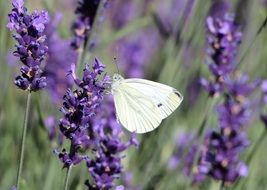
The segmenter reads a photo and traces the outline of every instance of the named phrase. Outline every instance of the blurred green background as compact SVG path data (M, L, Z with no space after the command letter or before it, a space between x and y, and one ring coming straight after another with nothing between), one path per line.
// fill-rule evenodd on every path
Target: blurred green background
M180 35L180 41L176 44L174 36L161 37L159 46L149 60L149 64L145 68L145 78L150 79L173 86L183 94L184 101L179 109L161 124L159 128L150 133L138 136L141 145L138 149L132 148L125 153L124 170L132 174L131 182L136 188L147 189L169 190L190 189L216 190L220 188L220 183L210 179L200 185L190 186L190 177L185 177L180 169L171 170L166 167L169 160L176 147L176 139L178 135L188 131L196 132L204 116L204 112L211 103L205 91L201 88L196 99L191 99L192 93L187 89L194 79L199 76L209 77L209 72L205 62L205 20L212 2L208 0L195 0L186 22L183 22L183 8L174 10L175 14L166 8L165 13L170 14L167 18L176 23L183 23L179 25ZM19 153L19 146L26 101L26 93L16 88L13 82L14 78L19 71L19 64L12 64L9 58L15 43L6 27L7 21L7 15L11 9L11 2L1 0L0 5L0 62L1 66L0 85L0 190L10 189L15 182ZM62 164L53 153L54 144L48 138L47 131L40 121L36 105L39 103L43 118L53 114L58 120L62 115L59 111L59 106L52 103L46 91L34 93L30 114L29 128L27 137L22 189L27 190L37 190L62 189L63 180L65 175L65 170L62 170ZM266 78L267 74L267 33L265 28L255 40L255 35L267 14L267 6L259 0L234 0L229 1L232 5L232 9L243 24L243 40L239 50L238 60L246 53L244 60L239 67L241 71L247 72L253 80L257 77ZM139 32L148 28L157 29L153 15L164 5L168 5L171 1L150 0L144 14L140 10L144 9L144 2L140 0L135 0L134 4L138 7L138 15L122 28L116 30L111 27L110 14L106 15L104 23L99 28L97 35L99 42L94 51L86 61L90 63L94 57L99 57L107 67L108 74L112 75L116 70L113 58L117 56L117 62L120 62L120 48L113 48L118 40L129 38ZM266 149L267 140L265 140L254 155L249 167L249 176L240 180L239 186L231 186L227 189L267 190L267 172ZM26 0L26 6L30 10L46 8L51 13L60 12L64 15L58 30L62 37L68 39L72 37L70 26L75 17L74 13L76 2L71 0L60 1L44 0ZM264 130L263 125L259 119L260 110L256 110L248 132L251 144L241 157L245 159L254 147L256 141ZM85 163L73 169L71 176L71 185L70 189L77 190L85 189L84 181L88 178ZM214 111L209 111L208 127L216 128L217 117ZM176 0L184 3L190 0ZM124 0L112 0L111 3ZM257 98L259 93L254 93ZM249 48L254 39L253 45ZM110 9L115 9L111 5ZM14 62L18 62L15 57Z

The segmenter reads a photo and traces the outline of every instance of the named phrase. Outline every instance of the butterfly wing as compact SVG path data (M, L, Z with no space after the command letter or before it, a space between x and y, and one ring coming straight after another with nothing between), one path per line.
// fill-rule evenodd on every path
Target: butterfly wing
M152 101L139 91L124 83L122 83L113 93L117 116L120 123L127 129L132 132L143 133L151 131L155 128L160 124L162 120L160 116L160 113L153 101Z
M172 113L179 105L182 101L182 97L179 92L169 86L154 82L142 79L127 79L122 81L121 81L119 85L116 85L116 89L113 89L114 100L118 119L123 126L127 129L132 132L141 133L149 132L158 127L162 120Z
M139 89L141 91L155 103L159 110L162 118L163 119L167 117L179 106L183 99L182 95L175 89L167 85L143 79L126 79L125 82L126 83L131 86L131 88Z

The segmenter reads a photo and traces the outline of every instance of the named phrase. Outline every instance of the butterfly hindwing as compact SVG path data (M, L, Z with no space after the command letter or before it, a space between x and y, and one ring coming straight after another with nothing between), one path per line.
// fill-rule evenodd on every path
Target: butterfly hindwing
M160 111L157 108L153 101L145 96L145 94L130 85L124 83L119 86L114 94L114 100L118 119L122 125L130 131L138 133L143 133L151 131L155 128L160 124L162 120L160 115Z
M166 118L167 117L179 106L183 99L182 95L175 89L169 86L159 83L147 80L141 79L125 79L125 82L133 88L138 89L141 91L149 98L154 102L160 111L162 119Z

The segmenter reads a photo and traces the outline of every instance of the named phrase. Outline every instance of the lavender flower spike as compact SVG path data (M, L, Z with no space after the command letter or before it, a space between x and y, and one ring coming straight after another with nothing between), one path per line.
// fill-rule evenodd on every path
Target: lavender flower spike
M248 175L248 166L239 158L241 153L249 146L249 141L245 130L247 125L251 120L251 107L248 98L259 84L259 79L251 83L248 83L248 77L245 75L239 75L234 81L226 79L225 84L227 91L224 102L218 105L217 109L219 121L219 130L208 132L205 138L205 149L201 151L202 158L197 167L206 167L206 170L200 172L204 175L208 175L217 180L220 180L227 183L234 183L237 179Z
M71 141L72 148L69 155L64 151L58 154L60 158L63 162L65 167L67 167L72 164L78 164L81 160L79 158L77 162L77 157L81 157L77 154L80 149L88 149L91 145L92 141L88 132L90 129L90 121L93 116L95 116L96 109L99 107L103 99L104 91L109 84L110 80L106 74L101 80L100 76L104 71L104 65L100 61L96 59L92 67L91 71L88 65L84 70L83 79L81 80L77 78L73 73L75 85L79 88L73 91L72 92L69 88L63 98L64 100L62 109L60 110L64 113L64 117L60 121L59 127L61 132L67 139ZM69 157L68 160L64 158Z
M83 73L83 78L79 79L75 74L75 68L74 64L71 72L77 89L73 91L69 89L65 95L62 109L61 110L64 114L64 116L60 121L59 127L61 132L71 143L71 147L69 153L65 148L61 152L55 151L59 158L67 168L73 165L78 165L82 160L86 161L88 171L91 177L86 183L89 189L109 189L115 187L114 180L118 178L122 170L121 160L123 157L120 153L126 150L132 144L136 145L138 144L135 138L131 137L129 141L125 142L121 141L122 130L116 120L115 109L111 99L103 100L104 96L104 90L110 86L110 79L108 75L103 74L105 67L97 58L91 68L87 65ZM90 156L85 154L90 150Z
M75 50L79 49L82 45L84 41L86 41L90 34L89 34L91 30L93 23L94 23L97 12L100 2L100 0L79 0L78 5L75 12L77 15L77 17L73 24L72 28L75 36L72 41L71 44L71 45ZM108 2L108 0L103 0L105 6Z
M13 54L21 59L20 60L24 65L20 68L21 75L17 76L15 80L15 84L22 90L36 91L45 87L46 85L46 78L42 76L41 64L45 57L47 53L48 47L44 43L46 38L44 34L45 25L49 20L48 13L45 11L40 11L42 12L34 11L30 16L27 12L27 10L24 6L24 0L13 0L12 4L13 8L10 14L8 15L9 19L7 26L10 30L15 31L13 37L17 40L16 49Z
M89 189L110 189L116 187L114 181L119 177L123 170L122 163L123 156L119 155L126 150L129 146L134 145L138 146L138 142L133 135L128 142L124 142L121 140L122 132L122 128L118 123L116 119L116 115L113 100L110 96L109 98L104 101L97 114L92 120L92 133L91 133L94 138L95 156L90 158L88 157L86 160L88 171L94 180L90 181L87 181L86 185L87 185Z
M201 79L200 83L201 83L211 96L221 93L224 89L224 81L228 76L234 69L236 65L235 59L236 57L238 47L241 41L242 34L237 26L235 25L233 17L228 16L230 15L226 15L222 18L213 16L209 16L206 21L207 21L207 55L208 55L206 63L208 66L210 71L214 77L211 82L205 79Z

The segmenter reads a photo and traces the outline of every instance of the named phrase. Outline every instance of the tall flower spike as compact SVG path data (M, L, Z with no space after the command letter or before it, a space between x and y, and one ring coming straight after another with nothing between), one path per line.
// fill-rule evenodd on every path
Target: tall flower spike
M78 5L75 12L77 15L77 17L73 24L72 29L74 33L75 37L73 39L71 43L71 46L76 50L80 48L85 40L89 37L93 24L95 21L95 19L100 3L101 0L78 0ZM103 0L104 2L104 6L107 6L107 4L109 0Z
M205 149L201 151L201 155L203 155L198 164L198 168L201 167L206 166L206 170L199 173L203 175L208 175L217 180L220 180L227 183L234 183L237 179L248 175L248 168L244 162L240 160L240 154L248 147L249 143L246 133L246 127L251 120L251 111L250 102L248 98L259 84L259 79L249 84L247 75L240 75L234 80L226 80L225 83L227 94L225 97L224 102L217 106L219 122L218 121L219 129L207 133L205 140Z
M48 48L45 44L46 37L44 33L45 26L49 20L48 13L45 11L40 11L42 12L34 11L30 16L27 12L27 10L24 6L24 0L13 0L12 4L13 8L10 14L8 15L9 19L7 26L11 31L15 31L13 37L17 40L16 49L13 54L21 59L20 60L24 65L20 68L21 75L17 76L15 80L15 84L22 90L36 91L45 87L46 85L46 77L43 77L42 74L41 64L46 56Z
M94 181L87 181L87 185L89 189L110 189L116 186L114 182L121 175L123 167L121 162L124 157L120 154L123 152L131 145L138 145L138 142L133 135L128 142L123 142L122 137L123 133L121 127L117 122L115 110L113 100L109 96L99 109L99 111L96 116L92 120L92 128L91 135L95 143L95 156L86 159L88 170Z
M115 109L112 100L110 99L103 101L104 91L110 84L110 79L108 75L102 75L105 67L97 58L90 69L88 65L84 70L82 80L76 77L74 68L73 67L71 73L74 79L75 84L78 88L74 91L68 90L64 97L64 102L61 110L64 114L64 118L61 119L59 124L60 130L67 139L71 141L71 148L69 152L65 149L60 152L55 150L55 152L63 163L65 167L78 164L83 160L86 160L87 168L92 180L85 182L89 189L109 189L115 186L114 180L118 178L122 171L122 166L121 161L123 157L120 154L133 144L137 145L137 140L132 136L129 141L125 142L121 140L122 130L116 120ZM90 155L85 154L90 150Z
M78 164L81 160L78 151L81 149L88 149L92 145L92 141L89 133L87 132L91 130L90 121L93 116L95 116L97 108L99 107L103 99L104 94L104 90L108 87L110 80L108 76L101 77L101 75L104 71L104 65L100 61L96 59L91 70L88 65L87 65L83 72L83 76L82 80L75 78L74 79L75 84L77 88L76 90L72 91L69 88L63 98L64 100L62 109L60 110L64 113L64 117L60 121L60 125L59 123L60 130L67 139L71 141L72 148L69 154L66 150L58 154L61 159L67 168L71 164Z
M211 73L212 73L214 77L210 82L205 79L201 79L201 83L211 96L215 95L223 91L224 81L228 76L234 69L236 65L235 59L236 57L238 47L241 41L242 34L237 27L234 22L234 18L229 16L230 15L226 15L222 18L209 16L207 19L207 52L208 57L207 58L207 64Z

